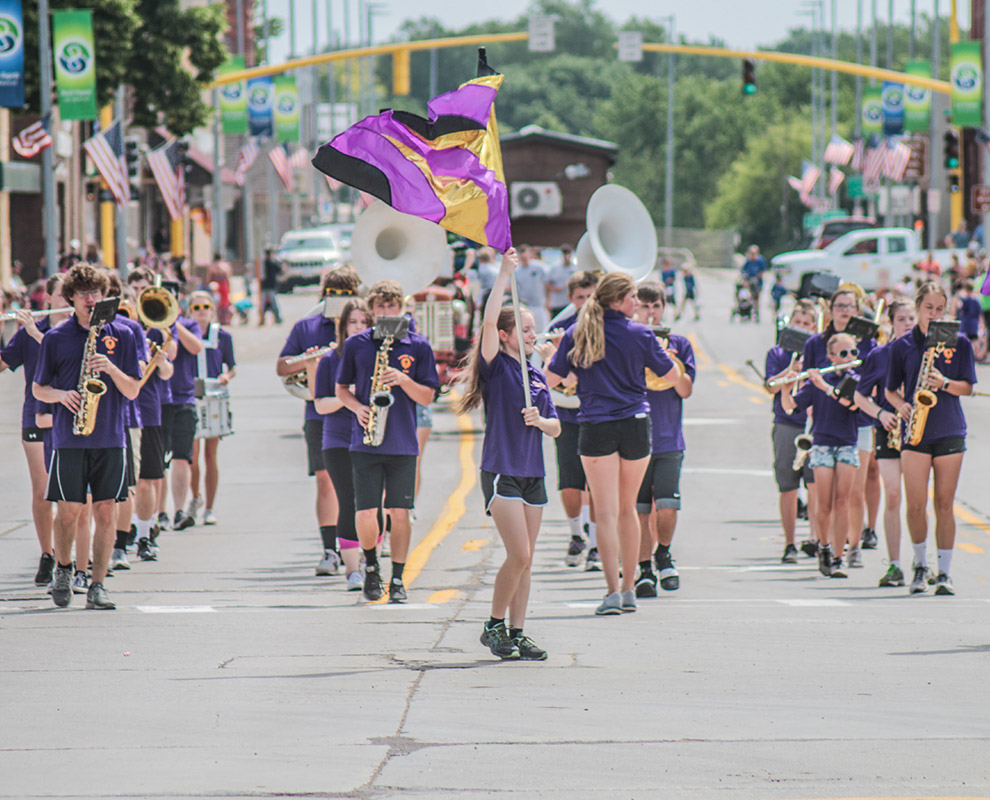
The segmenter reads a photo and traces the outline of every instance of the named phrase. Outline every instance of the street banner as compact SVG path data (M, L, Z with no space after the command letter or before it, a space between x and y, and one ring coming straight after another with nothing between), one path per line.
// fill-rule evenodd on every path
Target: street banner
M272 136L273 132L272 110L273 98L273 79L269 76L249 80L247 86L247 97L249 128L250 136Z
M300 133L300 122L298 90L295 76L281 75L274 80L274 91L273 110L276 140L280 142L298 142Z
M951 55L950 80L952 87L952 125L957 126L980 126L982 122L982 107L981 100L983 88L981 45L979 41L967 41L953 44Z
M905 108L904 103L904 86L900 83L885 81L882 88L883 124L883 136L897 136L903 133Z
M52 12L53 51L60 117L64 120L92 120L97 118L95 52L91 10L66 10Z
M20 0L0 0L0 107L20 108L25 105L24 92L24 31L22 10Z
M871 135L880 134L883 128L883 102L882 91L880 87L867 87L863 89L862 110L862 133L867 140Z
M909 132L928 132L930 127L931 111L931 90L922 87L905 84L904 118L904 131ZM905 64L905 73L909 75L931 78L931 66L929 60L911 60Z
M224 134L244 134L248 132L247 93L244 80L220 86L219 94L222 130ZM218 71L218 77L245 69L244 56L230 56Z

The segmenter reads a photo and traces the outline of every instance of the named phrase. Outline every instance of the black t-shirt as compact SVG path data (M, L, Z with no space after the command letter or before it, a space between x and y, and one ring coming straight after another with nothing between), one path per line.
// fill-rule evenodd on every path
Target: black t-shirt
M280 263L274 259L266 258L264 262L263 270L262 289L268 290L277 288L277 281L280 271Z

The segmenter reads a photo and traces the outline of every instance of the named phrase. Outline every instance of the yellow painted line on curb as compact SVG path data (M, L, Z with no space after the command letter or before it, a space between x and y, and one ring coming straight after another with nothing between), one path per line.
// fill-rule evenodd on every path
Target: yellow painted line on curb
M977 554L985 554L985 549L975 544L967 542L956 542L955 547L968 553Z
M481 549L491 541L486 539L482 539L480 540L470 540L464 543L461 547L462 551L469 552L477 551Z
M955 515L960 519L966 523L974 526L981 530L988 536L990 536L990 525L985 521L963 507L957 503L954 506Z
M695 333L690 333L687 338L690 342L695 353L697 364L700 370L709 368L712 362L711 358L700 344Z
M430 595L427 602L433 604L442 604L447 603L456 598L460 595L460 591L456 589L448 589L446 590L439 590Z

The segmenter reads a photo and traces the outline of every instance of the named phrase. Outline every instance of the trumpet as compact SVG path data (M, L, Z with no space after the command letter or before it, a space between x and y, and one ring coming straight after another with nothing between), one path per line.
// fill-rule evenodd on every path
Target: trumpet
M283 387L291 394L300 399L311 400L311 390L308 383L308 372L305 365L282 378ZM284 363L290 365L303 363L323 356L335 348L337 344L332 344L328 346L320 348L309 354L305 353L287 358Z
M71 313L73 309L69 306L64 308L53 308L42 310L36 310L27 312L33 317L38 318L63 312L67 313ZM17 319L18 311L11 311L0 315L0 322L12 321Z
M793 376L780 378L771 381L766 385L772 388L780 385L784 385L802 380L807 379L813 370L805 370ZM860 358L855 360L819 369L819 374L825 374L847 370L859 366L863 363Z

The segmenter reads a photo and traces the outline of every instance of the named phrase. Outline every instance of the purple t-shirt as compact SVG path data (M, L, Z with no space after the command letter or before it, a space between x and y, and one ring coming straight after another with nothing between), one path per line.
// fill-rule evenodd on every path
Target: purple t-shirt
M501 350L489 364L480 358L478 364L484 402L485 420L485 433L482 452L481 469L496 474L520 477L543 477L545 473L543 458L543 434L538 427L524 425L521 412L525 405L520 362ZM532 404L544 418L557 418L557 413L551 399L543 374L527 361Z
M400 388L394 387L392 391L394 401L388 413L383 443L377 448L363 444L364 431L355 415L352 425L350 451L396 455L418 455L419 451L416 429L416 403ZM371 383L379 344L372 339L373 329L368 329L347 339L336 377L337 384L354 387L354 394L361 403L368 404L371 392ZM403 339L394 341L389 356L389 366L401 371L417 383L439 390L439 380L433 351L427 339L421 335L409 332Z
M24 401L22 405L22 428L32 428L36 426L35 415L40 404L35 399L32 392L32 386L40 345L28 332L26 328L20 327L5 348L0 349L0 358L12 372L22 365L25 384ZM42 333L46 332L50 326L47 318L37 321L37 327Z
M104 448L123 447L125 443L125 399L108 376L100 375L100 379L106 383L107 389L100 399L93 433L85 437L73 435L74 414L61 403L54 405L52 442L55 449ZM41 344L34 380L37 384L63 390L77 389L88 330L83 328L74 315L69 320L46 333ZM140 366L132 332L116 320L105 325L97 341L96 352L107 355L113 363L127 375L136 378L140 378Z
M982 310L980 302L976 298L970 296L962 298L960 312L959 311L960 331L963 335L977 337L979 330L979 323L982 316Z
M806 343L803 355L803 369L823 368L831 365L827 352L827 342L836 332L830 324L823 333L813 335ZM877 344L875 339L860 340L855 338L858 354L856 358L865 362L869 354ZM857 411L858 426L867 427L874 425L875 420L861 411Z
M764 373L768 379L780 373L789 367L793 361L793 353L775 345L767 352ZM807 417L802 413L796 412L788 414L783 410L781 395L783 391L787 391L789 387L785 386L773 396L773 414L775 423L786 424L803 428Z
M323 416L323 432L322 449L350 448L355 416L347 407L342 407L335 412ZM317 368L316 381L314 392L314 397L335 397L335 387L340 358L336 349L321 357Z
M289 357L301 354L311 347L324 347L336 341L336 320L325 317L321 312L302 319L295 323L278 357ZM313 402L306 400L304 420L322 421L322 417L316 411Z
M557 351L547 368L560 377L566 377L572 370L577 376L577 394L581 402L578 414L578 421L593 423L619 420L650 413L646 397L645 368L649 367L659 376L663 376L673 368L673 364L658 343L653 332L645 326L632 321L619 311L605 309L604 313L605 357L586 368L574 366L568 357L574 343L575 326L570 327L566 332Z
M671 387L665 391L658 392L646 390L649 404L652 430L652 454L685 450L682 422L683 412L683 398ZM684 364L685 371L693 381L696 377L696 365L692 346L688 339L679 335L671 334L666 350L669 354L674 355Z
M224 370L224 364L228 369L235 366L233 343L231 334L222 328L218 328L217 348L206 348L206 356L207 378L217 378Z
M925 346L925 336L917 326L909 333L890 344L890 356L885 387L898 392L903 384L902 395L908 402L912 402ZM937 403L929 411L921 444L926 444L946 437L966 436L967 428L959 397L939 389L936 393ZM935 358L934 365L947 379L967 381L973 385L977 382L974 358L971 344L967 337L960 334L957 339L956 347L943 352Z
M837 446L855 446L858 441L858 416L857 411L840 404L838 400L815 386L809 381L794 396L798 412L804 412L810 406L813 410L812 435L814 445ZM850 370L842 373L828 373L821 376L832 387L837 386L847 374L858 377L854 371Z
M560 421L577 424L579 408L570 408L558 407L557 412ZM561 329L565 331L577 322L577 315L576 313L561 320L553 325L553 329Z
M147 343L143 327L122 313L118 313L115 320L130 331L134 339L135 347L139 360L148 362ZM133 401L125 399L125 423L127 428L138 428L156 423L144 423L143 410L139 397Z
M148 383L153 383L157 381L159 402L159 405L172 404L172 398L171 379L165 380L158 378L157 375L149 379ZM146 333L147 338L152 341L161 346L164 340L164 336L161 330L156 328L151 328ZM174 323L171 327L172 340L174 340L176 331ZM161 416L159 411L158 418L160 423Z
M197 371L197 355L192 354L182 343L178 341L176 357L174 361L174 372L170 380L172 397L171 403L177 405L186 405L194 403L195 391L194 381ZM198 323L191 319L180 317L177 322L198 338L202 338L202 332ZM178 335L173 331L174 337L178 340Z
M873 349L859 370L860 377L857 389L861 394L872 399L884 410L893 412L893 408L886 399L885 390L890 354L890 343L886 345L880 345ZM879 420L875 420L875 427L884 428Z

